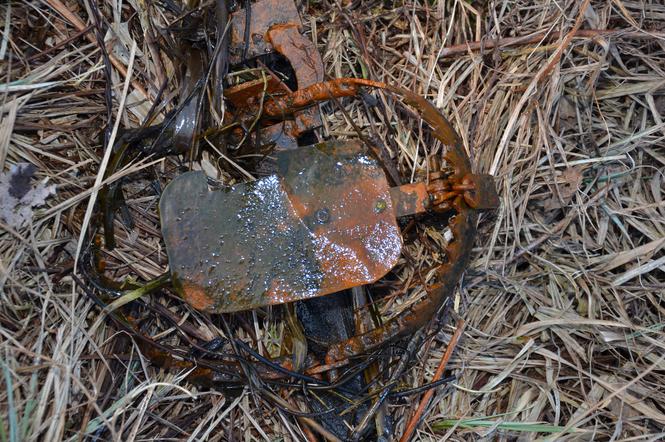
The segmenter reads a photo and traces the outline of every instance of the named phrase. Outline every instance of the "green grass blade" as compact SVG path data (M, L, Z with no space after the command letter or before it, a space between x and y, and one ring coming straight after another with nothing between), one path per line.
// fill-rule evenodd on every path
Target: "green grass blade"
M561 426L534 422L524 422L500 421L491 419L475 418L469 419L449 419L436 422L431 426L436 430L441 430L454 427L467 429L486 428L491 428L496 426L497 429L508 431L544 433L559 433L564 431L565 427ZM566 432L577 432L577 429L570 429Z
M16 410L14 402L13 393L13 388L11 376L11 373L7 364L3 362L2 365L4 375L7 388L7 401L9 425L9 438L10 442L18 442L18 423ZM6 435L3 436L6 438Z
M30 419L35 408L38 403L34 398L34 395L37 388L38 382L38 377L36 372L31 375L29 395L26 399L26 405L25 405L20 427L20 440L26 440L28 433L30 429Z

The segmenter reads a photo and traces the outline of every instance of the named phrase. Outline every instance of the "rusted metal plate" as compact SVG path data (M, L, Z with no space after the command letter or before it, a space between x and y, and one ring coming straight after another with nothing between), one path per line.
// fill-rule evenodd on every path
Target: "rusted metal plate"
M264 92L268 97L277 93L284 93L289 91L285 89L283 84L273 76L267 76L265 81L261 79L247 81L236 86L228 88L224 91L224 97L228 99L233 105L240 108L245 107L251 104L253 100L256 101L260 100L261 96Z
M247 46L247 58L252 58L272 52L277 52L286 58L293 69L298 90L323 81L324 73L323 63L315 44L300 32L302 24L294 2L279 0L260 0L251 5L249 41L244 43L246 14L244 9L235 12L231 18L230 60L232 64L242 63L243 52ZM293 114L295 124L288 135L292 138L296 138L308 131L315 129L322 124L318 108L314 108L300 110ZM245 86L235 86L231 94L226 94L237 107L245 107L250 100L253 92L255 97L260 97L264 87L257 89L256 84Z
M302 35L296 24L292 23L285 23L283 24L275 24L269 28L266 35L270 43L275 51L285 56L293 67L295 72L298 88L303 88L319 82L323 80L323 64L316 47L310 39Z
M486 210L498 208L500 202L497 194L493 176L486 174L468 174L463 177L461 187L469 187L464 190L463 196L466 203L472 208L478 210Z
M211 191L204 173L196 172L184 173L167 186L160 202L162 229L174 281L185 299L196 308L211 312L231 312L310 298L373 282L383 276L396 264L401 252L402 240L393 209L387 180L380 166L363 149L359 143L326 143L277 153L277 174L252 182Z
M247 57L252 58L272 52L272 48L266 37L267 30L273 25L291 23L301 27L301 21L295 3L291 1L275 0L261 0L251 4L250 23ZM245 44L244 38L246 13L244 8L233 13L231 17L229 56L231 64L241 63Z
M374 281L387 273L396 263L401 251L402 240L392 205L386 176L377 161L368 155L359 141L348 142L322 143L309 148L281 152L277 159L278 173L290 187L289 196L299 217L313 234L318 257L322 269L328 277L323 281L322 290L329 293Z
M396 216L400 217L409 215L413 215L426 212L430 206L430 199L426 183L418 182L420 183L413 183L391 188L390 191L392 203Z
M294 69L298 88L303 88L323 81L324 71L323 63L314 43L300 33L297 25L293 23L271 25L266 35L275 50L287 58ZM320 114L317 106L297 112L294 116L298 132L303 133L318 127L322 124Z

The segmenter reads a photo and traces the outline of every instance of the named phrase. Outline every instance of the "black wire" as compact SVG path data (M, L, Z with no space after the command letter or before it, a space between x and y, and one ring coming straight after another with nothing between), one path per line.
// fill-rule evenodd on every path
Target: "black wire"
M309 383L309 385L296 384L265 380L275 385L288 386L300 386L314 390L336 390L340 393L353 397L357 397L357 393L342 386L361 372L375 360L376 355L371 355L362 362L347 370L337 382L331 383L324 381L287 369L265 357L259 354L243 341L236 339L235 343L257 360L272 370ZM87 278L95 288L114 298L120 297L122 291L106 287L97 277L96 272L90 268L94 254L92 250L92 242L88 242L88 246L84 250L84 257L81 268ZM199 345L187 336L175 320L167 316L159 315L173 325L184 337L190 345L205 354L235 359L242 363L250 362L238 354L234 354L213 352ZM143 306L154 312L159 313L157 309L138 299L132 302ZM103 310L108 305L95 296L88 296ZM191 362L208 365L212 368L214 364L207 363L196 358ZM137 334L135 330L123 323L123 327L133 334ZM86 290L80 279L76 278L78 284ZM148 341L152 344L156 344L165 349L154 341ZM112 315L113 319L121 320Z
M315 384L330 385L328 382L324 381L296 372L287 369L262 356L242 340L236 339L235 341L238 346L242 348L253 357L263 364L268 366L274 370L291 377Z
M94 25L96 40L104 61L105 93L105 101L107 113L106 124L104 132L104 149L107 146L111 137L112 127L112 115L113 99L111 87L112 81L112 71L110 58L104 43L104 37L101 22L101 15L95 0L95 2L86 0L88 7L92 12L92 17Z
M437 381L431 382L418 387L396 391L391 392L389 396L392 398L398 398L411 395L420 393L427 390L438 387L441 385L449 383L457 378L454 376L448 376L450 377L443 378Z
M142 129L146 128L149 122L151 122L156 115L156 112L161 101L164 92L168 84L168 78L165 78L164 82L162 83L155 98L140 127Z
M245 0L245 15L244 40L244 44L242 56L242 64L246 64L248 54L249 46L250 35L251 25L251 0Z
M161 351L170 355L174 355L186 361L195 365L210 369L220 374L231 377L239 375L236 371L230 371L222 369L218 364L212 364L206 361L197 360L192 358L184 351L174 348L165 346L145 336L138 332L125 320L115 310L108 313L108 318L112 320L116 325L131 336ZM109 306L93 293L87 285L79 278L72 273L72 277L76 284L82 288L84 293L97 305L103 310ZM228 380L229 383L235 383L245 385L240 378L237 380ZM221 382L219 379L212 382Z

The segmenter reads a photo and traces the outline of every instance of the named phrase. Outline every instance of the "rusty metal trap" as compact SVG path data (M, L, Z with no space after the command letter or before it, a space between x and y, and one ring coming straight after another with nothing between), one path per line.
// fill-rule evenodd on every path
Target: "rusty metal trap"
M432 103L406 89L371 80L344 78L324 81L323 63L311 39L304 35L295 4L287 0L262 0L252 4L251 15L241 8L228 14L229 32L216 39L225 48L206 60L205 52L188 46L195 56L186 61L182 101L162 124L127 133L115 147L108 176L133 160L146 156L180 158L182 166L193 161L208 144L228 158L258 157L252 168L258 179L230 184L211 179L202 171L177 171L161 192L158 211L169 270L162 276L145 284L114 283L106 276L101 264L102 241L91 241L83 271L96 290L87 290L96 302L106 306L116 296L131 296L132 303L112 311L108 317L131 335L155 366L188 370L188 380L198 385L233 391L249 385L267 401L311 423L320 434L346 439L375 438L387 429L372 429L372 417L397 387L397 381L414 362L414 355L424 340L423 327L436 317L454 290L467 265L476 234L477 212L499 205L491 176L475 174L457 133ZM345 139L321 139L320 127L326 117L317 105L365 95L378 90L405 110L400 115L427 125L432 143L442 147L429 157L429 170L405 185L380 142L362 133ZM377 308L396 266L404 262L405 232L424 219L447 226L449 236L431 261L429 278L422 278L422 295L391 315L382 315ZM143 296L150 292L180 297L223 334L210 341L191 327L187 328L170 309ZM104 232L104 248L113 249L116 213L124 213L123 182L107 185L101 193L100 224ZM185 345L153 339L142 331L140 315L156 315L186 335ZM256 348L256 327L260 321L281 323L282 344L276 353ZM201 111L206 100L204 76L216 66L220 77L211 82L210 105L221 104L224 110L215 127L205 127L214 120ZM279 395L284 388L303 393L305 409ZM219 52L226 58L220 69Z

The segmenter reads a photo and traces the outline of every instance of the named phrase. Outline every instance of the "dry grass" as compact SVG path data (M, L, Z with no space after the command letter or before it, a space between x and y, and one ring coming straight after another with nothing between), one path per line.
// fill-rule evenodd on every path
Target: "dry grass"
M462 282L453 308L468 324L447 367L457 378L452 386L438 390L415 439L453 439L660 440L665 438L665 202L665 5L659 1L602 0L586 2L571 0L508 1L420 0L396 4L388 2L310 3L303 8L306 27L318 44L329 77L361 76L399 84L425 96L446 113L460 133L477 170L495 174L503 205L495 213L483 215L471 265ZM93 34L86 40L88 10L83 2L65 1L66 10L82 19L77 27L49 6L60 2L27 1L0 5L0 173L23 161L36 165L38 177L57 190L27 225L14 228L0 223L0 375L0 440L182 440L303 440L302 423L265 405L247 390L237 397L194 388L178 370L159 370L137 356L139 350L123 332L99 319L101 313L74 284L70 272L83 225L92 229L84 215L104 158L103 129L107 123L103 58ZM147 15L142 2L128 0L119 11L117 2L98 2L106 23L118 30L130 20L112 54L116 66L129 66L133 41L138 45L132 68L112 72L113 109L111 122L124 129L139 127L149 105L141 101L144 95L155 97L163 78L171 79L164 95L172 98L179 87L166 53L158 60L147 38L173 19L155 3ZM153 181L164 185L176 172L179 161L146 159L109 178L134 175L126 196L135 224L131 229L117 221L118 246L107 258L111 275L146 280L161 274L168 264L160 240ZM424 170L425 154L433 151L419 125L394 122L395 132L384 139L405 178ZM421 361L402 382L416 387L431 379L454 329L448 324L418 355ZM222 335L219 324L168 297L161 300L203 340ZM421 295L408 281L412 269L404 261L399 268L401 299L384 305L384 315L391 315ZM171 323L148 318L142 325L144 332L175 345L183 344ZM333 105L328 107L324 136L354 136L353 128ZM243 176L211 152L193 166L216 171L228 183ZM283 331L279 324L254 322L267 352L280 345ZM418 401L411 399L390 404L398 439ZM426 242L412 244L407 252L422 265L428 262ZM346 109L362 128L372 125L357 104ZM431 242L441 241L441 234L427 230Z

